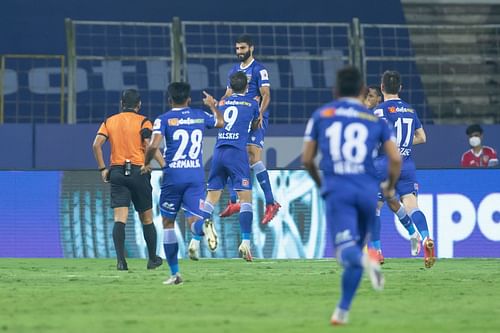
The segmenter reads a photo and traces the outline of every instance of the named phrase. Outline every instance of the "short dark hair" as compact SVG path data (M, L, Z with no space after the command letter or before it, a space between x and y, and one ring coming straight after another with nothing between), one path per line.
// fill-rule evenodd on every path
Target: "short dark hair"
M240 93L244 92L247 86L248 82L248 81L247 77L245 73L241 71L238 71L230 76L230 86L234 93Z
M247 46L254 46L253 41L251 36L247 34L242 34L236 39L236 43L245 43L249 45Z
M481 126L478 124L475 124L468 126L466 130L466 133L469 137L472 133L479 132L481 134L483 134L483 130Z
M127 110L135 109L138 106L141 101L141 97L139 93L136 89L127 89L122 92L121 100L122 104L122 109Z
M168 95L171 100L174 104L182 104L186 102L190 96L191 88L189 83L183 82L172 82L168 87L167 92L168 90Z
M384 86L384 91L389 94L398 94L400 90L401 84L401 77L399 72L395 71L388 70L383 73L382 79L382 83Z
M363 88L363 80L360 70L353 66L346 66L337 72L337 88L338 97L354 97L359 96Z
M375 90L378 96L383 98L383 95L381 91L380 85L369 85L368 88L369 89Z

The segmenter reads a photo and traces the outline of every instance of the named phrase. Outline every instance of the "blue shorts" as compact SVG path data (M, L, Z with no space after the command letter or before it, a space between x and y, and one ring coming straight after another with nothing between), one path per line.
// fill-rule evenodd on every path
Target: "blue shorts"
M268 125L268 112L266 111L265 115L264 115L262 124L262 128L258 128L249 132L249 136L248 138L247 145L254 145L262 149L263 149L264 145L264 141L265 135Z
M162 216L168 218L175 219L178 211L181 207L188 214L186 215L202 217L202 211L201 211L206 194L205 183L198 183L186 183L162 185L161 187L160 204L160 211Z
M375 197L378 189L377 183L369 184L362 186L356 186L347 182L337 182L336 188L329 192L324 196L326 211L326 222L333 238L333 243L336 248L353 245L363 246L367 239L368 232L370 231L375 220L375 212L377 204Z
M224 145L216 148L213 155L211 168L208 179L208 190L223 190L226 184L228 178L231 178L234 191L251 190L252 187L251 182L249 161L247 152L232 146Z
M400 197L405 195L412 194L418 195L418 184L416 178L416 173L414 169L407 170L402 168L400 177L396 185L396 192Z

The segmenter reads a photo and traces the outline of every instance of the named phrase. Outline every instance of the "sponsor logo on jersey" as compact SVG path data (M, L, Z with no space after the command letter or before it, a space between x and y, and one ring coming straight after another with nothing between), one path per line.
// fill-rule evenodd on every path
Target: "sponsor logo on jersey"
M389 106L388 109L389 113L397 113L395 112L402 113L414 113L414 109L410 108L402 107Z
M205 200L201 199L199 201L199 209L202 210L204 209L204 201Z
M171 118L169 119L168 120L168 125L171 126L179 126L179 119L177 118Z
M333 116L335 115L335 109L333 108L328 108L323 110L322 109L320 116L324 118L334 117Z

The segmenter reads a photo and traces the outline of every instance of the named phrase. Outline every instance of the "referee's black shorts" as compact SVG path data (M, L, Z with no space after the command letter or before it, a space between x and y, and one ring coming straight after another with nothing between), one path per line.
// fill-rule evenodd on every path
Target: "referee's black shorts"
M150 181L151 177L149 173L143 174L140 173L140 166L132 165L130 176L125 176L124 171L124 166L111 166L110 171L111 195L111 208L125 207L129 207L131 201L133 202L135 210L139 213L144 212L152 208L152 187Z

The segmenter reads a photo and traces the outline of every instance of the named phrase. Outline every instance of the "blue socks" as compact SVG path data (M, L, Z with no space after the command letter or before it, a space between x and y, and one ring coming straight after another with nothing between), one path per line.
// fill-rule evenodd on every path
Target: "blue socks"
M178 244L174 228L170 229L164 229L164 248L167 261L171 271L171 274L174 275L179 272L178 257Z
M338 307L346 311L350 309L351 304L361 280L363 271L362 262L362 250L357 246L351 246L341 250L340 257L344 270L341 282L341 298Z
M243 202L240 207L239 221L242 240L250 240L252 229L253 212L252 205L251 203Z
M204 219L211 218L212 214L213 214L214 208L213 204L205 200L203 206L202 210L203 216Z
M204 237L203 228L204 221L200 219L200 220L197 221L191 224L191 231L193 235L193 238L198 239L198 240L202 238L203 235ZM198 237L200 238L195 238Z
M424 214L417 208L410 213L411 218L415 224L423 240L428 237L429 237L429 234L427 222Z
M268 173L267 170L262 161L258 161L258 162L252 165L251 166L252 171L253 170L260 185L264 193L266 204L266 205L273 204L275 203L272 191Z
M408 231L409 235L413 235L415 231L415 229L411 218L406 213L405 209L403 205L402 204L396 214L401 223L405 228Z
M370 246L376 250L381 250L380 234L381 230L380 210L378 208L376 211L376 215L371 234L371 241Z

